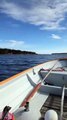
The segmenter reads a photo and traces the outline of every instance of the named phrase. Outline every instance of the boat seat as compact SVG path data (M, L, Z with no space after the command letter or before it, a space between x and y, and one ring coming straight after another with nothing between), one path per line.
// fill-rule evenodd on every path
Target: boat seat
M67 71L67 68L63 67L58 67L52 70L53 71L59 71L57 72L62 71L60 72L65 71L65 68ZM43 68L39 70L39 74L41 71L48 71L48 72L52 69L45 69Z
M40 69L38 73L43 80L42 72L43 73L44 72L48 72L52 69L47 69L41 68L43 69ZM54 72L61 72L66 71L64 67L58 67L52 70Z

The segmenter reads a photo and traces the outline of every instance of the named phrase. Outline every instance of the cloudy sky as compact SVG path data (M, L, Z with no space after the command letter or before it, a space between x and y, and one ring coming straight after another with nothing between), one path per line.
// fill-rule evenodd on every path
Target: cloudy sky
M67 52L67 0L0 0L0 48L5 48L18 49L23 50L34 51L38 53L46 53L63 52Z

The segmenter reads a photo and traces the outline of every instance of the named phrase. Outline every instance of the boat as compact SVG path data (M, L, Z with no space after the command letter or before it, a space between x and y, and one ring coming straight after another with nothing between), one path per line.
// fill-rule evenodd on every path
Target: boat
M6 105L11 107L10 114L14 113L16 120L49 120L49 117L51 116L54 118L50 118L50 120L57 120L58 118L61 120L66 120L67 118L67 102L66 104L67 98L67 58L60 58L62 59L57 59L46 62L43 63L35 66L19 73L7 79L0 82L0 114L3 110L3 109Z

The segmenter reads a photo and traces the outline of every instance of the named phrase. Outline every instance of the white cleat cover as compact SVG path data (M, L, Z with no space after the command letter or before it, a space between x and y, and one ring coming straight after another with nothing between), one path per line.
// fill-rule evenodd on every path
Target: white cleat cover
M57 111L52 110L48 110L45 115L44 120L58 120L58 116L56 112Z

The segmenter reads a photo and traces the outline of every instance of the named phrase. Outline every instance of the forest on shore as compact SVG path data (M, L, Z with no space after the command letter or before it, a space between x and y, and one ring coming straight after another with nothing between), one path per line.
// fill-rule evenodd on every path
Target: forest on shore
M11 49L4 48L0 48L0 54L37 54L34 52L28 51L24 51Z

